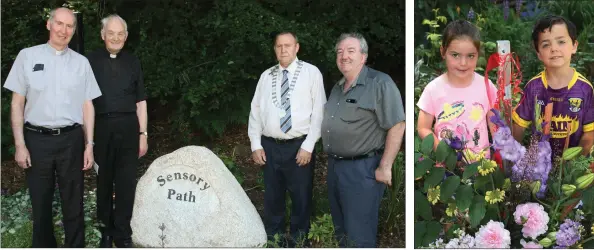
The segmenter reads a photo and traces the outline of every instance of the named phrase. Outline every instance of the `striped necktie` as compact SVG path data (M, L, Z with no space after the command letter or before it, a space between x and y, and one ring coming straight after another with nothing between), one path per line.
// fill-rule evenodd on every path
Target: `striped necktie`
M281 86L281 103L282 109L284 109L286 113L285 112L285 116L280 119L281 129L284 133L286 133L292 128L291 119L291 111L290 102L287 98L289 89L288 76L287 77L288 72L287 70L283 70L283 80Z

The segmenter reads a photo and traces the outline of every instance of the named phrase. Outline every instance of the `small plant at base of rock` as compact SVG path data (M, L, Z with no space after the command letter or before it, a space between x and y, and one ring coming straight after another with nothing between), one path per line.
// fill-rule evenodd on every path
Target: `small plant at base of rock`
M315 222L311 224L310 230L307 238L311 241L311 246L315 248L320 248L337 247L339 246L334 234L334 226L331 215L326 214L317 217Z

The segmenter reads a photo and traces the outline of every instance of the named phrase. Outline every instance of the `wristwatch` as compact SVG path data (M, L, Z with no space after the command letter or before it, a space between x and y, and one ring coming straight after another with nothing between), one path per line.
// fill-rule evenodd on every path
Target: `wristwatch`
M93 146L96 144L92 141L88 141L87 144L88 145L92 145Z
M146 132L139 132L139 135L144 135L148 137L148 133Z

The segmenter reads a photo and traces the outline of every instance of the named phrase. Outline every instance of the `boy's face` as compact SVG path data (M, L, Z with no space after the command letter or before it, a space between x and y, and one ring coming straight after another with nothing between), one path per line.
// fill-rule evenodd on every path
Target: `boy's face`
M551 30L545 29L545 31L539 34L538 49L537 56L542 61L546 68L558 68L569 67L571 60L571 56L576 53L578 44L577 41L573 44L565 24L554 24L551 28Z

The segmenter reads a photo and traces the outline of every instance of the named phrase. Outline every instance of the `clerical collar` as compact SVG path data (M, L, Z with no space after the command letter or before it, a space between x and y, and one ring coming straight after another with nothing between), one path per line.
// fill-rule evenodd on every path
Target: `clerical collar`
M110 52L110 58L116 58L117 56L117 54L111 54Z
M48 43L47 42L47 47L48 51L49 51L55 55L57 56L61 56L63 55L67 52L68 48L69 47L66 47L62 50L58 50L53 47Z

